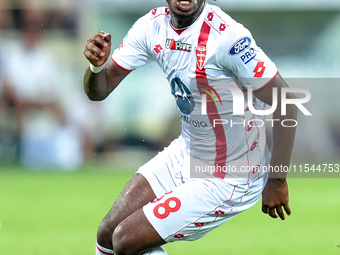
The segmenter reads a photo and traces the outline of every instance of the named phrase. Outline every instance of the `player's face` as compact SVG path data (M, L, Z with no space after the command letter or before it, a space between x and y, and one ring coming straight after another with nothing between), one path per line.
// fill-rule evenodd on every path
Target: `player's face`
M206 0L166 0L169 6L169 7L171 14L172 22L173 26L180 25L175 28L180 28L184 26L188 26L192 24L197 18L201 13L203 10Z

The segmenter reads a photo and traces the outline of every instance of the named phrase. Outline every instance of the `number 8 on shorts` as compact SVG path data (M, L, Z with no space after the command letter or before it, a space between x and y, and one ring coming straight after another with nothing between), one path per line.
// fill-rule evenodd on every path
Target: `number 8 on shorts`
M155 216L160 219L164 219L168 217L170 213L172 213L176 212L180 209L181 205L181 203L179 199L175 197L170 197L172 198L168 198L164 203L161 203L156 206L153 211Z

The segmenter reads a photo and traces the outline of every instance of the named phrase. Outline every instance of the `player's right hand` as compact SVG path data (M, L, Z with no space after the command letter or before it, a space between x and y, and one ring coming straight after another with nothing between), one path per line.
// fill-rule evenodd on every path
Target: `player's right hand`
M98 67L103 65L107 60L110 55L111 49L111 35L105 32L101 31L96 34L92 37L88 39L86 44L85 47L84 54L85 56L91 64Z

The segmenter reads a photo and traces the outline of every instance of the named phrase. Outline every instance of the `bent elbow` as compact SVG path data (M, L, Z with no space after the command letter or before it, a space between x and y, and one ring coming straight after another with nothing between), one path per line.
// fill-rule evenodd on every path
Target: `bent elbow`
M92 101L102 101L107 98L107 95L102 93L91 93L91 91L85 89L85 94L87 95L88 99L90 99Z
M107 96L97 96L99 95L94 96L90 94L87 94L87 97L92 101L102 101L107 98L105 97Z

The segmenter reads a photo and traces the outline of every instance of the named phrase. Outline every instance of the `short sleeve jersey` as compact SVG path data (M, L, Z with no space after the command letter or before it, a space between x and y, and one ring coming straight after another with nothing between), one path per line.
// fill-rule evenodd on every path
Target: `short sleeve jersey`
M245 89L250 88L254 91L264 88L278 73L276 66L256 44L250 32L242 25L234 20L217 6L206 4L204 10L198 19L186 29L178 30L172 27L170 19L170 13L168 7L162 7L154 9L137 21L130 30L119 48L114 51L112 59L117 65L126 70L133 70L152 61L156 61L165 74L171 87L171 92L175 98L182 120L182 135L186 141L186 145L192 156L209 164L222 165L232 164L238 166L247 165L256 168L269 158L269 153L266 146L265 131L261 124L265 121L264 116L258 116L249 111ZM234 115L233 90L242 91L244 114ZM263 103L253 98L252 103L259 109L265 107Z

